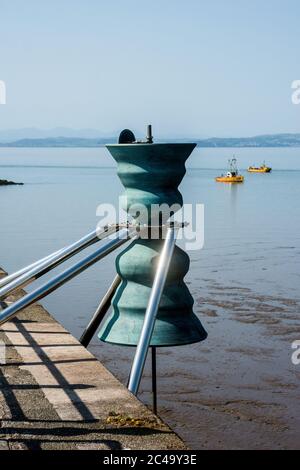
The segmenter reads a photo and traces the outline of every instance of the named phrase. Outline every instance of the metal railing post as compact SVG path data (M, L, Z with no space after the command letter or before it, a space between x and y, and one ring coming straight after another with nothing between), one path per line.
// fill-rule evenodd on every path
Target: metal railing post
M112 299L117 289L121 282L121 279L119 275L117 275L97 308L93 316L82 335L80 339L80 343L85 347L89 347L88 346L101 323L105 316L111 304Z
M146 360L155 324L156 317L163 292L176 241L176 229L173 227L169 227L167 231L165 242L159 260L157 270L154 281L149 300L141 333L137 347L130 375L128 387L129 391L136 395L137 395Z

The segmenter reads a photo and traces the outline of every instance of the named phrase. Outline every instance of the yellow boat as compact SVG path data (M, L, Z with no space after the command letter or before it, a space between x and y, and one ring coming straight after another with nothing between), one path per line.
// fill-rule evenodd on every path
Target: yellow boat
M218 177L215 178L216 182L229 183L243 183L244 181L244 177L241 175L239 175L235 176L228 172L226 176L222 176Z
M226 175L222 175L215 178L216 183L217 182L224 183L243 183L244 181L244 176L240 175L239 174L237 167L237 162L236 158L232 158L234 159L229 160L229 170Z
M253 173L269 173L273 170L271 169L273 168L266 166L265 162L259 167L251 166L248 168L248 172Z

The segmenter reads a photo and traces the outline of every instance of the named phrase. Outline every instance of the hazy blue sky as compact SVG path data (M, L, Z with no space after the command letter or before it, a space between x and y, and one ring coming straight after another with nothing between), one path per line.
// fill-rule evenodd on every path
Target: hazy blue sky
M125 127L142 130L149 121L155 126L155 133L164 136L178 135L197 136L235 136L282 132L300 132L300 107L291 104L291 82L300 78L299 52L300 38L300 0L64 0L0 0L0 80L5 80L7 87L7 105L0 107L0 129L36 126L43 128L62 126L77 128L94 128L109 132Z

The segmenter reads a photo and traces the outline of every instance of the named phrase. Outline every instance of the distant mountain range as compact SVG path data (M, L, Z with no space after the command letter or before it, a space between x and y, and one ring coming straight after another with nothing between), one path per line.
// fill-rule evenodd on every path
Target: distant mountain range
M64 127L59 127L51 129L41 129L32 127L32 128L11 129L5 130L0 130L0 143L10 143L25 139L41 139L56 138L60 136L67 138L81 138L92 139L100 137L98 136L107 137L111 134L106 134L95 129L75 129Z
M241 138L211 138L197 141L199 147L228 147L232 148L237 147L239 148L244 147L300 147L300 134L276 134L274 135L264 135L251 137Z
M35 148L72 148L76 147L83 148L94 148L102 146L109 142L112 142L116 140L115 138L84 138L56 137L51 138L29 139L22 139L12 142L4 143L0 143L0 147L4 147Z
M102 146L109 142L115 142L117 137L105 136L99 137L100 132L90 129L78 131L67 129L53 129L52 133L65 131L66 134L62 136L53 135L43 136L44 131L32 130L31 134L35 134L35 137L28 137L28 128L18 132L25 133L27 137L8 140L3 140L3 133L0 132L0 147L17 147L21 148L25 147L34 148L32 147L45 148L53 147L60 148L73 148L71 147L92 148ZM237 148L250 147L254 148L269 147L300 147L300 134L277 134L275 135L265 135L242 138L216 138L199 139L195 138L183 139L156 139L155 142L167 142L165 141L183 142L194 141L199 147L208 148ZM16 135L16 131L11 131L10 136Z

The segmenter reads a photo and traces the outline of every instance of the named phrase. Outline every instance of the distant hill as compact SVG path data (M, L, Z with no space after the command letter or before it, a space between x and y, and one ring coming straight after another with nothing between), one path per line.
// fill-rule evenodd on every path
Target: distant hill
M28 139L41 139L56 138L62 136L68 138L82 138L95 139L100 137L106 137L110 135L95 129L75 129L64 127L59 127L51 129L41 129L32 127L30 128L10 129L2 130L0 128L0 143L15 142L19 140Z
M67 148L81 147L82 148L93 148L105 145L105 143L116 140L114 139L100 138L83 138L55 137L52 138L30 139L22 139L12 142L4 143L0 143L0 147L19 147L24 148L28 147L32 148L36 147L41 148L56 148L54 147L62 148L66 147Z
M181 142L194 141L199 147L206 148L238 148L249 147L253 148L272 147L300 147L300 134L277 134L275 135L264 135L252 137L240 138L220 138L196 139L180 139ZM64 137L34 138L26 138L8 142L1 142L0 147L8 147L21 148L25 147L34 148L34 147L41 148L73 148L77 147L82 148L94 148L102 146L109 142L116 142L116 137L101 137L97 138L73 137ZM157 139L156 142L173 141L178 142L179 139Z
M211 138L197 141L199 147L204 147L208 148L215 147L228 147L232 148L237 147L237 148L246 147L300 147L300 134L277 134L275 135L264 135L252 137L244 138Z

